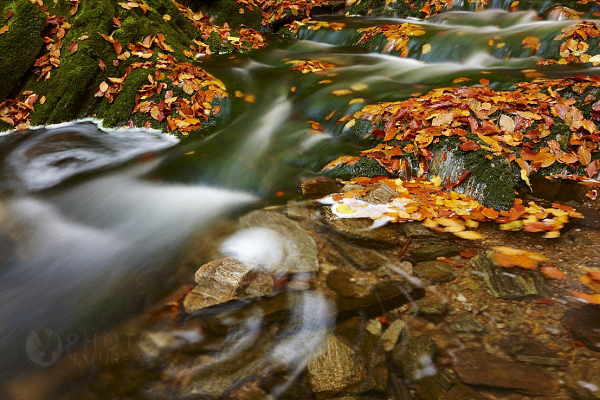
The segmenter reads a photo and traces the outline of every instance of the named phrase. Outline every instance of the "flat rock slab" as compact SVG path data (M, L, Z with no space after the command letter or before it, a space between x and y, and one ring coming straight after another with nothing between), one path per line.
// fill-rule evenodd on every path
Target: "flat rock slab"
M590 349L596 351L600 351L600 309L595 305L586 305L582 307L569 309L565 311L564 318L565 323L571 332L574 338L581 341Z
M550 293L550 287L548 283L542 275L536 272L523 270L519 268L506 268L496 266L491 259L492 251L487 251L479 254L471 259L471 263L474 268L483 274L482 278L488 290L494 297L511 300L527 297L547 297Z
M397 266L398 262L390 259L376 250L367 248L353 244L343 239L332 234L328 236L328 240L343 256L350 264L359 269L369 271L391 264Z
M472 385L479 385L513 390L532 395L555 394L559 387L555 378L540 367L509 361L493 355L488 354L480 350L464 350L456 353L453 368L464 383Z
M432 241L425 243L418 247L412 246L417 244L415 240L410 248L409 254L412 259L417 262L433 260L439 257L450 257L458 255L460 251L459 247L454 242L447 240L449 241Z
M453 267L447 263L439 261L426 261L424 262L420 262L413 266L413 270L415 275L423 280L426 285L445 283L453 281L456 277Z
M284 253L279 271L290 273L300 273L315 272L319 269L317 245L311 236L295 221L288 218L284 215L273 211L265 211L259 210L250 213L240 219L240 226L243 228L266 228L274 231L280 234L285 241L284 246Z

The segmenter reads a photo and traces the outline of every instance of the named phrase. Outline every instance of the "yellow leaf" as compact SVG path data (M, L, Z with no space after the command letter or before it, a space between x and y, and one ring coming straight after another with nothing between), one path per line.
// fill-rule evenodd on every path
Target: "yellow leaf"
M459 232L454 232L453 234L463 239L474 240L480 240L485 238L485 236L478 232L474 231L463 231Z
M356 212L357 211L351 208L348 205L340 204L338 206L337 204L336 210L338 213L345 214L352 214Z
M165 21L169 21L171 20L171 16L169 14L165 14L164 16L163 14L163 18Z
M429 53L431 50L431 45L428 43L427 43L422 46L422 53L423 55Z

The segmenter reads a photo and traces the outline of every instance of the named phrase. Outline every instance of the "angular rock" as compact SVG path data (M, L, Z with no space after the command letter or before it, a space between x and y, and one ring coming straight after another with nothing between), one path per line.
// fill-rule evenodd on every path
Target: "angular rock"
M417 277L421 278L426 285L445 283L453 281L456 277L453 267L447 263L439 261L424 261L416 264L413 268L414 273Z
M459 316L449 323L449 327L458 332L474 333L483 331L485 327L480 323L476 320L466 314L464 314Z
M464 383L471 385L479 385L507 389L533 395L554 394L558 391L558 383L555 378L540 367L506 360L496 356L485 353L481 350L473 350L469 349L455 353L453 368Z
M580 362L572 365L565 373L564 379L566 389L571 399L576 400L596 400L600 399L600 366L596 363L584 363Z
M569 365L566 360L561 359L559 355L534 338L524 337L514 334L508 336L500 341L500 347L519 361L539 365L562 366Z
M321 176L318 176L301 184L302 192L304 196L310 199L319 199L327 196L333 193L337 193L341 190L341 185L329 178Z
M496 266L490 258L491 252L483 252L471 259L471 263L474 268L483 274L482 278L488 290L494 297L511 300L527 297L547 297L550 292L550 286L542 275L536 272L523 270L518 268L512 268L508 270L505 268Z
M399 319L391 323L381 336L381 340L384 351L388 352L393 350L403 330L407 324L403 320Z
M367 195L360 198L360 199L373 204L386 204L390 202L397 194L397 192L384 183L378 183L371 185L367 188L369 191Z
M437 347L432 339L426 336L417 336L408 339L406 342L397 344L392 352L392 359L396 366L401 368L405 379L416 381L428 376L432 376L436 374L437 370L433 362L437 352Z
M564 321L574 338L581 341L590 349L596 351L600 351L600 309L594 305L585 305L579 308L572 308L565 311L564 316Z
M346 238L352 240L382 245L393 246L399 244L399 235L395 230L388 226L371 229L373 222L369 219L340 218L335 215L329 207L321 207L320 212L321 218L323 222Z
M415 390L419 399L453 400L484 400L484 398L462 383L453 377L442 373L439 373L434 376L424 378L419 381Z
M370 271L389 264L397 264L395 260L392 260L382 254L378 251L353 244L333 235L329 235L328 240L343 256L348 262L357 268L363 270Z
M420 299L412 304L410 308L410 312L416 313L421 316L428 320L435 322L440 322L443 318L444 314L448 311L449 307L448 307L447 303L434 299Z
M460 250L456 244L450 241L440 243L440 242L427 243L417 248L411 249L410 254L413 259L417 262L424 261L434 260L438 257L451 257L459 254Z
M273 281L271 276L262 271L256 271L232 257L228 257L205 264L195 274L196 287L186 296L183 303L186 311L192 313L202 308L242 298L262 296L271 294L273 289Z
M367 378L367 372L364 365L364 361L362 354L358 353L343 339L333 334L328 334L323 344L323 347L313 355L308 364L308 378L313 391L317 393L325 392L334 393L339 392L348 387L363 381Z
M284 241L283 250L283 254L279 271L290 273L317 272L319 268L316 243L313 239L298 223L275 211L265 211L259 210L250 213L240 219L240 226L244 228L267 228L279 233Z

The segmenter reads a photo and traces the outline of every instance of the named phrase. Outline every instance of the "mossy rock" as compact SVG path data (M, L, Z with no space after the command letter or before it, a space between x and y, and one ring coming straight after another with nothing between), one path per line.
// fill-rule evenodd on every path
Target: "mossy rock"
M9 30L0 36L0 70L3 72L0 75L0 99L4 99L11 94L21 79L26 73L37 57L44 43L41 37L41 33L46 23L46 15L37 7L28 1L14 1L2 9L3 16L9 11L15 12L7 23Z
M228 23L230 27L236 29L242 27L248 27L256 30L260 30L262 26L262 13L260 7L255 7L251 10L243 5L238 3L233 0L220 0L216 1L208 1L200 7L204 12L214 17L213 23L217 25L223 25L224 23ZM239 13L241 9L244 13Z

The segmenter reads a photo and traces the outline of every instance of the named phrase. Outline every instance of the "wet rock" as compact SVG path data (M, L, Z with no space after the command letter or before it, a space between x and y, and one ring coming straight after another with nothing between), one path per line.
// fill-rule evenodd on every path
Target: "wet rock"
M594 305L584 305L583 307L577 308L572 308L565 311L564 318L565 323L571 332L572 336L576 339L581 341L589 348L595 351L600 351L600 309Z
M462 382L471 385L479 385L507 389L533 395L554 394L558 391L558 383L555 378L540 367L506 360L490 354L485 353L481 350L463 350L455 353L453 367Z
M139 345L142 352L147 359L153 360L166 353L197 343L203 339L203 335L199 331L193 330L166 330L168 331L146 332L141 335Z
M373 204L386 204L390 202L397 194L397 192L384 183L376 183L368 187L368 194L360 198L360 199Z
M470 260L474 268L483 274L482 278L488 290L494 297L499 298L512 300L527 297L547 297L550 292L550 286L542 275L536 272L523 270L518 268L511 268L510 270L494 265L490 257L491 252L482 252Z
M449 325L454 331L461 332L471 333L480 332L484 330L484 325L480 323L476 320L466 314L463 314L454 319Z
M410 252L411 257L417 262L424 261L434 260L438 257L451 257L459 254L460 250L456 244L450 241L445 242L439 242L427 243L417 248L412 249Z
M326 283L328 287L340 296L347 298L354 298L359 297L362 295L368 294L368 289L362 286L355 281L351 274L341 270L337 269L327 274Z
M403 330L407 324L403 320L399 319L390 324L386 330L382 333L381 337L381 341L384 351L388 352L393 350Z
M413 266L411 262L405 261L400 262L394 262L394 267L396 268L391 268L389 265L385 265L377 269L376 274L377 278L389 278L396 279L403 278L406 276L396 270L398 269L408 275L413 275Z
M420 399L453 400L484 400L481 396L465 385L453 377L442 373L439 373L434 376L426 377L419 381L415 390L417 397Z
M274 231L279 234L283 241L281 264L277 267L278 271L284 271L290 273L317 272L319 267L317 255L317 246L313 239L298 223L275 211L266 211L258 210L250 213L240 219L240 225L244 228L266 228Z
M418 380L428 376L434 376L437 371L433 361L437 352L437 347L432 339L426 336L417 336L409 339L405 342L398 343L392 351L392 360L402 371L405 379L412 380Z
M389 226L385 226L374 229L371 229L373 222L369 219L338 218L329 207L321 207L320 212L321 218L324 223L339 233L344 237L351 240L368 242L374 244L393 246L399 244L399 236L397 232Z
M560 366L564 366L569 363L565 360L561 359L559 355L534 338L523 337L518 335L509 335L500 342L500 347L512 356L516 357L518 361L539 365Z
M232 257L228 257L205 264L195 274L196 287L186 296L183 303L186 311L191 313L203 308L237 299L267 295L273 292L273 277L262 271L256 271Z
M578 400L595 400L600 399L600 366L596 363L584 363L580 362L572 365L565 373L564 379L566 389L571 399Z
M447 263L439 261L426 261L417 263L413 268L414 273L417 277L421 278L426 285L445 283L453 281L456 277L452 266Z
M367 371L365 370L364 361L362 354L358 353L343 339L333 334L328 334L321 349L316 352L308 363L308 378L313 391L317 393L337 393L350 386L361 382L367 378Z
M425 227L421 222L407 222L401 225L404 231L405 236L412 238L419 238L436 237L440 236L434 231L430 229Z
M337 249L350 264L359 269L368 271L373 270L388 264L397 264L396 262L383 255L377 250L367 248L350 243L341 238L330 235L328 238L329 242Z
M449 307L446 303L436 299L422 299L413 303L410 308L410 312L416 313L424 318L433 322L440 322L443 318L444 314L448 311Z
M356 190L364 190L365 188L364 186L356 184L345 184L342 189L342 193L345 193Z
M340 192L341 187L338 183L331 179L326 177L318 176L314 178L301 184L302 192L304 196L310 199L319 199L327 196L331 194Z

